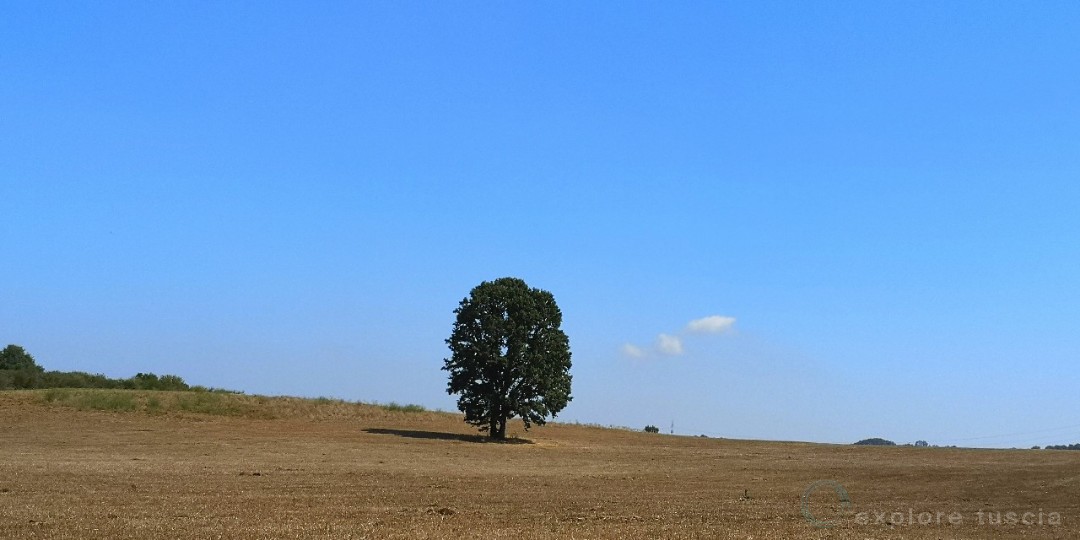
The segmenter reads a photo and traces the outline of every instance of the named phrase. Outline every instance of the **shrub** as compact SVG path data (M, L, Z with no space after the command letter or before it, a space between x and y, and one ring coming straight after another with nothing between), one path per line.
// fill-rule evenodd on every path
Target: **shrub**
M412 404L401 405L394 402L389 402L391 403L378 405L386 411L397 412L413 413L424 412L428 409L420 405Z
M181 377L174 375L162 375L159 380L159 390L168 390L172 391L183 390L188 390L188 386Z

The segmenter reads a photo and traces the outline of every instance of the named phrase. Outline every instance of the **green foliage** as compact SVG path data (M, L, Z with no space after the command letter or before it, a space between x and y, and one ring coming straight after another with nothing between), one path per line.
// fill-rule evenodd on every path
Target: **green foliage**
M656 426L652 425L647 425L643 430L647 433L659 433L659 428Z
M168 375L158 376L152 373L138 373L136 376L130 379L132 385L135 389L158 390L170 390L174 391L181 390L189 390L188 386L179 376L173 375Z
M1080 443L1075 443L1068 445L1049 445L1045 446L1045 449L1050 450L1080 450Z
M505 439L507 421L516 416L521 417L527 430L532 424L544 425L547 416L555 416L571 401L571 355L568 338L561 328L562 316L551 292L529 287L522 279L501 278L475 286L455 311L456 319L451 336L446 341L452 353L442 369L449 372L448 394L459 394L458 407L465 415L466 422L477 426L495 439Z
M416 413L421 412L427 412L426 408L420 405L414 404L408 404L402 405L394 402L391 402L387 404L378 404L379 407L387 411L394 412Z
M41 372L42 368L38 366L33 357L20 346L12 344L8 344L3 350L0 350L0 370L9 370L32 371Z
M895 446L895 442L887 440L880 438L869 438L853 443L856 445L885 446Z
M44 371L24 349L16 345L8 345L0 354L0 390L13 389L77 388L160 390L190 390L189 386L177 375L165 375L159 376L152 373L140 373L128 379L112 379L100 374L93 374L81 372Z
M123 389L150 390L192 390L180 377L173 375L138 374L128 379L112 379L100 374L93 374L81 372L64 372L54 371L40 372L33 370L0 370L0 390L11 389L74 388Z
M221 388L208 387L200 385L196 385L187 388L187 390L194 392L206 392L215 393L230 394L241 395L245 393L242 391L233 390Z
M39 388L119 388L121 385L121 381L108 378L100 374L92 374L80 372L66 372L50 371L44 373L38 385Z

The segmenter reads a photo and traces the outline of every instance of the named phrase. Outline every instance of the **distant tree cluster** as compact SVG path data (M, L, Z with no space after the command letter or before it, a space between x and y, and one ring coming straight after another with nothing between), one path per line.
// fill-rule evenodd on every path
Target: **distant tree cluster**
M44 370L35 362L34 358L21 347L17 345L11 344L0 351L0 370L25 371L33 371L40 372Z
M1080 443L1075 444L1067 445L1049 445L1045 446L1045 449L1050 450L1080 450Z
M647 425L643 430L647 433L659 433L659 428L656 426L652 425Z
M856 445L885 446L894 446L897 444L895 442L881 438L869 438L853 443Z
M103 375L80 372L45 371L24 348L17 345L9 345L0 352L0 390L58 388L92 388L154 390L189 390L190 388L181 377L174 375L165 375L159 376L152 373L139 373L133 377L124 379L109 378Z

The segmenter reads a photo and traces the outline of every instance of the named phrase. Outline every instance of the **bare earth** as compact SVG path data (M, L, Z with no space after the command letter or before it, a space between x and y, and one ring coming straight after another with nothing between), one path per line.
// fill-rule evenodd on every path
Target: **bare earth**
M397 412L363 405L238 396L266 413L225 416L184 412L102 412L45 402L42 392L1 392L0 397L0 538L229 538L714 538L763 539L826 538L881 539L1080 538L1080 452L861 447L678 437L571 425L551 425L524 433L518 425L511 429L528 440L512 444L479 443L455 414ZM834 480L847 489L851 503L846 509L831 484L808 494L808 513L834 526L816 529L802 513L803 493L817 480Z

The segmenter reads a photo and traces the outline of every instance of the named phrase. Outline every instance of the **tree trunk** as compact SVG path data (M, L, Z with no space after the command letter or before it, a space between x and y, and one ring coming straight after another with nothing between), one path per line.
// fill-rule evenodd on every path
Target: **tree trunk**
M495 440L505 440L506 424L506 419L493 414L491 425L489 429L490 437Z

